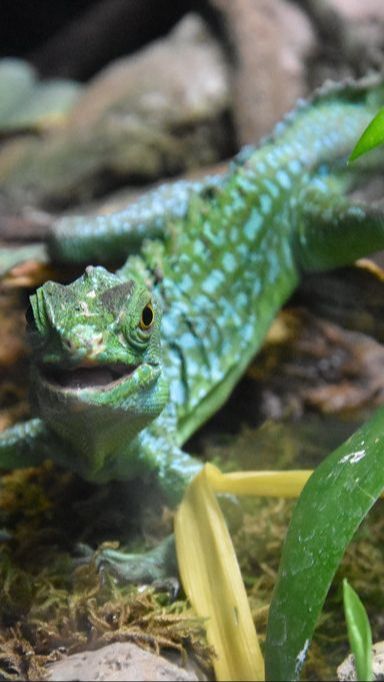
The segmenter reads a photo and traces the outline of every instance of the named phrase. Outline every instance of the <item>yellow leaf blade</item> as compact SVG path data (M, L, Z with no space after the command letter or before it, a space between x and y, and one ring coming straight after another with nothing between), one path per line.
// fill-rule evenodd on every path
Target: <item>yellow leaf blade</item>
M250 495L292 498L297 498L300 494L305 484L313 472L309 470L273 471L260 471L238 472L223 474L215 467L208 465L211 484L216 492L229 493L239 495Z
M175 524L176 547L181 578L186 592L198 615L207 618L206 624L208 641L212 644L218 657L214 662L217 680L264 680L264 664L246 593L232 543L223 517L212 488L210 477L215 468L207 464L189 486L177 513Z

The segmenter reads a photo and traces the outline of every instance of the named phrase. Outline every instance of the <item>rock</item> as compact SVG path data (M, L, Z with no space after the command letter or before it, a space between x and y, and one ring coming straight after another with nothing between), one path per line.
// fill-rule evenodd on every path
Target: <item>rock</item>
M328 0L329 5L344 16L347 19L356 22L361 22L361 21L374 24L377 21L384 21L384 6L382 0L366 0L362 3L361 0Z
M34 69L22 60L9 58L0 60L0 125L2 125L4 120L7 120L8 114L27 97L32 89L36 77Z
M200 679L192 670L186 670L162 657L141 649L137 645L128 642L122 643L116 642L95 651L87 651L75 654L49 665L47 679L56 682L95 680L115 682L152 680L156 682L174 681L193 681Z
M364 2L357 0L307 0L303 4L303 8L311 18L314 27L319 37L319 52L308 75L312 88L328 78L338 80L348 77L357 78L363 76L372 69L382 69L384 58L384 44L383 40L384 18L384 6L381 0L368 0Z
M68 127L79 130L94 126L111 117L122 120L134 116L152 125L172 128L208 120L228 105L228 93L221 52L204 23L197 15L188 15L166 39L157 41L147 48L130 57L117 60L100 72L90 83L84 95L73 112Z
M309 21L303 12L295 6L282 0L210 0L211 5L219 12L223 21L227 38L231 47L235 126L239 144L253 143L270 131L274 123L278 121L285 112L290 109L298 97L306 93L305 72L305 60L315 48L315 37Z
M53 79L45 81L38 81L37 75L28 63L20 59L5 58L0 60L0 133L3 135L10 132L49 128L53 125L60 125L66 118L68 112L73 106L79 94L81 86L73 81L61 79Z
M75 108L64 132L46 137L43 141L37 139L11 142L0 153L0 178L3 194L14 201L49 206L63 206L93 197L131 180L148 180L205 164L213 163L229 152L227 130L223 124L229 104L229 89L225 67L220 49L203 21L195 15L187 15L179 25L166 37L133 55L112 63L91 82Z
M373 680L384 680L384 641L377 643L372 647L373 659L372 665L373 669ZM354 661L354 657L351 653L337 668L337 677L340 682L354 682L358 680Z
M362 3L361 0L329 0L330 6L340 15L341 19L345 22L350 45L346 47L355 52L355 59L360 60L360 68L363 73L370 67L374 66L381 68L383 63L384 42L383 38L384 26L384 5L382 0L366 0Z
M190 4L187 0L175 0L171 3L167 0L104 0L94 0L90 2L82 2L72 6L67 2L60 2L61 8L55 12L56 26L53 26L53 15L46 17L46 8L38 3L33 10L27 8L23 16L24 21L13 27L13 34L17 34L18 45L25 45L23 33L27 31L25 16L29 11L36 25L52 28L48 32L47 39L35 45L32 52L27 51L34 65L44 77L50 76L87 80L109 62L125 54L130 54L158 37L167 33L177 22ZM31 35L34 39L36 31L30 31Z

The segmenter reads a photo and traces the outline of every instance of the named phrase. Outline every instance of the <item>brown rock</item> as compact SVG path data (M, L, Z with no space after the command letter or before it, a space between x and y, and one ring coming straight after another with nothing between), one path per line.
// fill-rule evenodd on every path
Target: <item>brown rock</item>
M356 78L362 76L371 69L382 69L384 58L384 6L381 0L368 0L364 2L357 0L306 0L303 7L312 21L319 38L319 59L313 64L309 75L312 86L317 85L327 78L331 78L335 80L351 76Z
M137 116L155 125L169 127L207 120L216 112L221 110L228 105L228 93L226 81L226 74L220 50L202 20L196 15L188 15L167 38L156 42L132 56L119 59L101 71L90 83L85 93L72 112L68 127L79 130L93 126L110 117L122 120L127 117Z
M216 161L228 152L228 134L223 122L229 103L229 92L226 70L220 49L202 20L195 15L188 15L167 37L154 43L136 54L113 63L92 81L73 112L65 132L45 139L28 141L25 149L9 144L0 157L0 177L5 195L19 201L42 204L46 206L65 205L88 199L130 179L148 180Z
M328 0L329 5L342 14L344 17L353 21L366 21L373 22L377 20L381 20L384 21L384 5L382 0L364 0L364 3L360 0Z
M56 682L95 680L115 682L132 681L138 682L148 680L156 682L175 681L194 681L199 679L195 673L184 669L168 661L164 658L144 650L132 643L113 643L95 651L88 651L75 654L49 665L49 671L47 679Z
M360 61L364 63L363 70L372 66L382 66L383 62L384 40L384 3L380 0L366 0L362 3L361 0L329 0L330 6L339 13L341 19L345 22L349 36L349 42L352 42L352 50L355 46L355 52L360 51Z
M123 54L129 54L169 31L184 12L189 3L184 0L175 0L171 3L167 0L99 0L88 3L77 3L77 7L68 5L65 12L69 18L65 21L61 11L57 12L57 31L50 21L49 38L35 48L30 56L31 60L41 75L79 79L84 81L97 72L102 66ZM32 17L37 26L46 15L46 7L37 5L34 10L30 9L23 13L23 26L18 27L18 40L22 43L22 33L27 30L26 14Z
M384 676L384 642L382 641L373 645L372 650L373 659L372 662L373 680L383 680ZM337 668L337 677L340 682L354 682L358 680L354 657L351 653Z
M270 130L273 124L278 121L285 112L291 108L296 99L306 93L305 76L305 60L314 48L315 42L314 36L310 23L303 12L296 7L282 0L210 0L212 5L221 13L232 50L233 58L232 70L234 99L234 115L239 143L253 143Z

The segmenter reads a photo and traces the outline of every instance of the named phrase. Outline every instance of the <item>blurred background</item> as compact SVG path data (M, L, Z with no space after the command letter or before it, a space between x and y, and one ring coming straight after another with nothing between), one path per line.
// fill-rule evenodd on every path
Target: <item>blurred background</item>
M37 0L33 3L3 0L0 7L0 150L0 237L23 239L27 229L34 231L42 217L31 213L31 207L54 213L82 206L87 210L91 202L122 188L133 188L168 177L214 167L234 154L241 145L258 142L294 103L329 78L338 80L382 67L384 44L384 4L379 0L305 0L174 0L83 0L59 1Z

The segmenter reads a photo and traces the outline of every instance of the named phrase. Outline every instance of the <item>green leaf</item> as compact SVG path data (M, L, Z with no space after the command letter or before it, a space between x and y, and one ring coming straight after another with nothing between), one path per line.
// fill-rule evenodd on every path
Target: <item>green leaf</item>
M384 108L382 108L364 131L355 146L349 158L349 162L356 160L357 158L378 146L384 143Z
M295 508L283 550L277 583L270 608L266 645L266 680L297 680L311 641L314 629L335 572L354 533L384 488L384 408L380 408L370 420L321 464L308 481Z
M361 682L373 680L372 661L372 637L370 625L366 611L360 599L346 579L343 580L343 592L344 608L347 625L350 647L355 659L355 665L357 673L357 677Z

